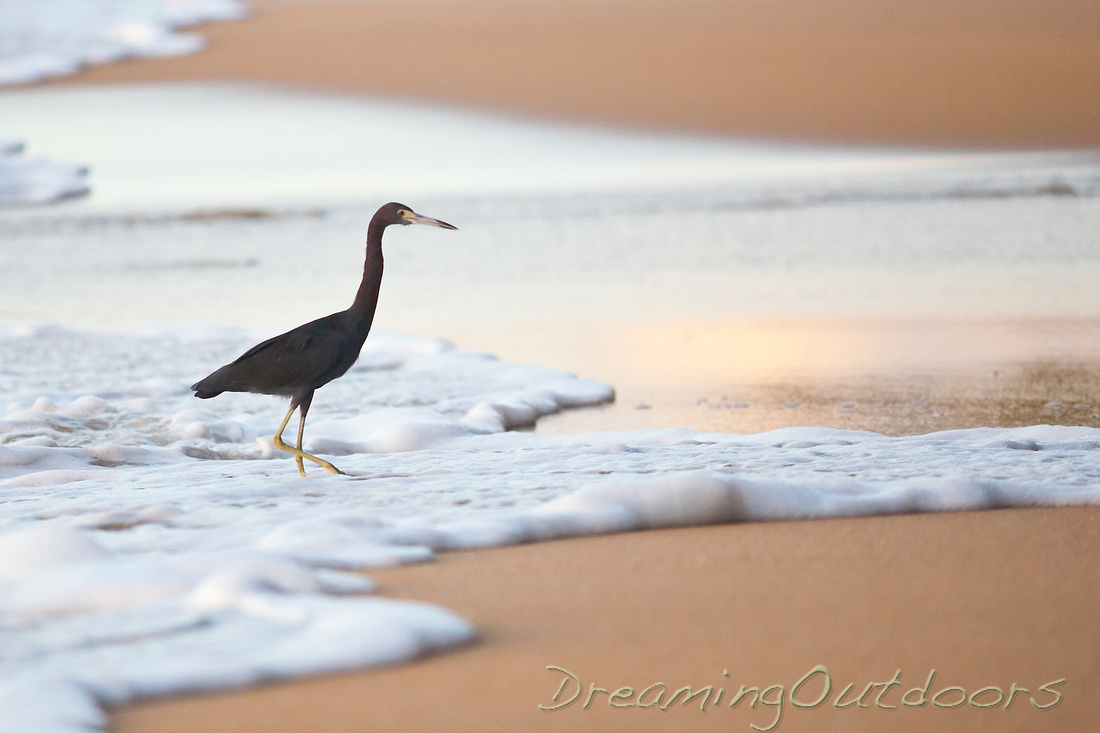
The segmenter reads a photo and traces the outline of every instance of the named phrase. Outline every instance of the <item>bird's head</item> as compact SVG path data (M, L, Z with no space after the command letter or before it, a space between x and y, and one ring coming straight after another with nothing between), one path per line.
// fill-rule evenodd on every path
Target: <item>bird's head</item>
M416 213L409 207L403 204L392 202L382 207L375 216L386 224L408 225L413 224L421 224L453 230L458 230L455 226L437 219L420 215Z

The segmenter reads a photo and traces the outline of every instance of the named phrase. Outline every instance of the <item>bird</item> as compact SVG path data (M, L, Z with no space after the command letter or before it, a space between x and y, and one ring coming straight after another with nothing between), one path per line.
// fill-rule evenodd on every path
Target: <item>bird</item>
M316 463L328 473L343 474L335 465L303 450L304 425L315 391L326 384L344 375L357 360L371 327L378 300L383 270L382 236L387 226L419 224L454 230L458 228L442 221L417 214L407 205L391 202L378 209L368 225L363 276L352 305L347 309L310 322L255 345L234 361L221 367L190 387L197 398L208 399L226 392L247 392L290 397L290 406L273 439L275 447L294 455L300 477L306 475L303 459ZM296 447L283 442L282 435L296 408L300 414Z

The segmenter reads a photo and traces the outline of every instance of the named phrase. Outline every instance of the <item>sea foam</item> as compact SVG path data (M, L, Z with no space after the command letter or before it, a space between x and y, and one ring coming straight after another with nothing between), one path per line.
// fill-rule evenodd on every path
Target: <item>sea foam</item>
M37 157L27 157L24 153L22 140L0 137L0 206L16 204L40 204L88 194L89 189L85 179L88 170L81 165L60 163Z
M708 523L1100 503L1100 430L1080 427L957 430L903 438L823 428L794 428L753 435L699 433L685 429L551 436L509 430L558 409L607 401L612 388L555 370L510 364L433 339L383 333L371 334L359 364L349 374L318 392L307 428L307 449L333 456L347 476L311 472L299 479L292 458L272 447L270 436L286 407L283 399L234 393L208 401L195 400L186 386L265 334L201 327L80 332L43 325L0 329L7 370L0 378L0 724L0 730L85 730L105 725L99 704L396 662L471 640L476 630L453 612L430 605L373 597L371 580L349 570L430 560L438 552L599 533Z
M205 45L201 35L176 33L176 29L201 22L244 17L245 7L236 0L36 0L32 2L8 2L0 4L0 87L74 74L86 65L108 63L131 57L161 57L193 54ZM22 156L22 142L0 135L0 206L48 203L87 194L86 167Z
M37 0L33 2L9 2L0 7L0 86L32 82L50 77L72 74L87 64L101 64L136 56L174 56L192 53L202 48L203 40L199 35L175 33L177 28L202 22L238 18L246 14L243 5L235 0L65 0Z

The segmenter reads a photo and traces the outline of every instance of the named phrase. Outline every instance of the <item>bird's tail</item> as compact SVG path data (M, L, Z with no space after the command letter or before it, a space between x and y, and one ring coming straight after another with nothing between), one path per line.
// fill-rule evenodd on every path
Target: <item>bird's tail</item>
M191 385L191 389L195 392L195 396L201 399L206 399L215 397L221 394L223 390L205 389L202 386L202 382Z
M195 392L195 396L202 399L206 399L215 397L226 391L227 383L228 371L226 367L222 367L190 387Z

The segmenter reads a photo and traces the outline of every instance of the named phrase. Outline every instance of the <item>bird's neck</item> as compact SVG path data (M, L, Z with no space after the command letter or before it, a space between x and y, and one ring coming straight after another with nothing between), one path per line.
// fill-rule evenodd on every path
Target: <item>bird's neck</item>
M381 237L384 226L379 226L372 220L368 233L363 275L361 283L352 306L349 310L361 326L366 329L370 327L377 306L384 265L381 243Z

